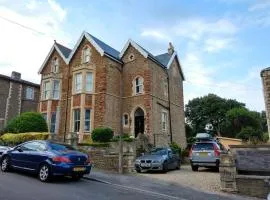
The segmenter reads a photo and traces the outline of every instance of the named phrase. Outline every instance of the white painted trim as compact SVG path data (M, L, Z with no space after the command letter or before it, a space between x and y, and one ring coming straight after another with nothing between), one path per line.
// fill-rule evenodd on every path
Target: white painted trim
M93 45L100 54L102 56L104 55L104 51L103 50L94 40L85 30L81 35L79 39L74 47L67 60L68 60L68 64L69 63L73 56L77 50L77 49L81 43L84 37Z
M140 47L137 43L130 39L127 41L127 42L119 55L119 56L121 59L128 48L130 44L131 45L137 50L146 58L148 57L148 53Z
M182 77L184 81L185 79L184 73L181 66L180 61L178 58L177 52L175 51L171 57L166 67L168 69L169 69L171 65L174 60L175 56L179 64L179 68L180 72L183 77Z
M40 68L38 72L38 74L40 74L42 70L43 70L49 59L54 49L56 49L56 50L62 58L67 65L68 63L69 62L67 58L65 58L65 57L57 46L55 42L54 44L50 50L50 51L43 63Z

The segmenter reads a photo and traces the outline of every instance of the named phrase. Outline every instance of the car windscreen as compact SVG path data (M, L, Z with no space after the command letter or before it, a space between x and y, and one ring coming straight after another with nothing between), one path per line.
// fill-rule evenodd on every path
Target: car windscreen
M167 153L166 149L162 149L158 148L159 149L155 149L150 152L151 155L166 155Z
M72 146L61 144L54 143L50 143L49 145L51 149L51 150L56 151L66 151L75 150Z
M197 143L193 145L192 149L196 151L205 150L214 150L214 145L211 143Z

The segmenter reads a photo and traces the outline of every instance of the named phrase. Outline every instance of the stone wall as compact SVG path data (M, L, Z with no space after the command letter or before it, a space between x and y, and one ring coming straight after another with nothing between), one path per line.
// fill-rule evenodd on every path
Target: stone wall
M261 71L262 86L263 84L263 91L265 103L266 113L268 129L268 133L270 134L270 68L267 68Z

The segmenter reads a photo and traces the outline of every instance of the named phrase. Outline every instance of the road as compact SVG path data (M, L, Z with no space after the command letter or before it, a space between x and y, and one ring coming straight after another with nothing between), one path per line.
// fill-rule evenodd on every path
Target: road
M206 200L244 200L245 198L234 196L223 196L216 194L211 194L198 191L186 187L182 187L177 185L160 182L158 183L148 178L135 176L124 176L105 174L100 172L94 173L86 179L82 179L81 181L75 182L67 178L63 178L60 180L56 180L50 183L41 183L35 176L22 174L17 172L5 173L0 172L0 199L3 200L76 200L87 200L91 199L100 200L136 200L140 199L155 200L191 200L195 199Z

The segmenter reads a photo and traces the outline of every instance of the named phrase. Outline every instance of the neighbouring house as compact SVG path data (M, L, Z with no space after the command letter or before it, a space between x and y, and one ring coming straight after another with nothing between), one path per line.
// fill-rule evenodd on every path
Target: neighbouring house
M52 134L57 134L62 138L66 138L69 133L76 132L80 135L80 141L86 136L90 134L93 129L97 127L111 127L116 135L120 132L121 117L123 132L135 136L136 138L139 133L147 134L152 144L157 146L169 144L173 140L182 146L186 146L184 118L183 87L184 76L178 56L171 43L167 52L156 57L132 40L128 40L121 52L116 50L87 32L83 32L74 48L70 49L60 44L55 41L49 53L39 71L42 76L41 85L42 85L39 109L43 114L47 120Z
M261 76L263 88L264 100L265 102L266 114L268 129L269 137L270 139L270 67L263 69L260 74Z
M38 111L39 95L40 85L27 81L21 79L21 74L17 72L12 72L11 77L0 74L0 132L4 127L8 121L21 113L29 111Z

